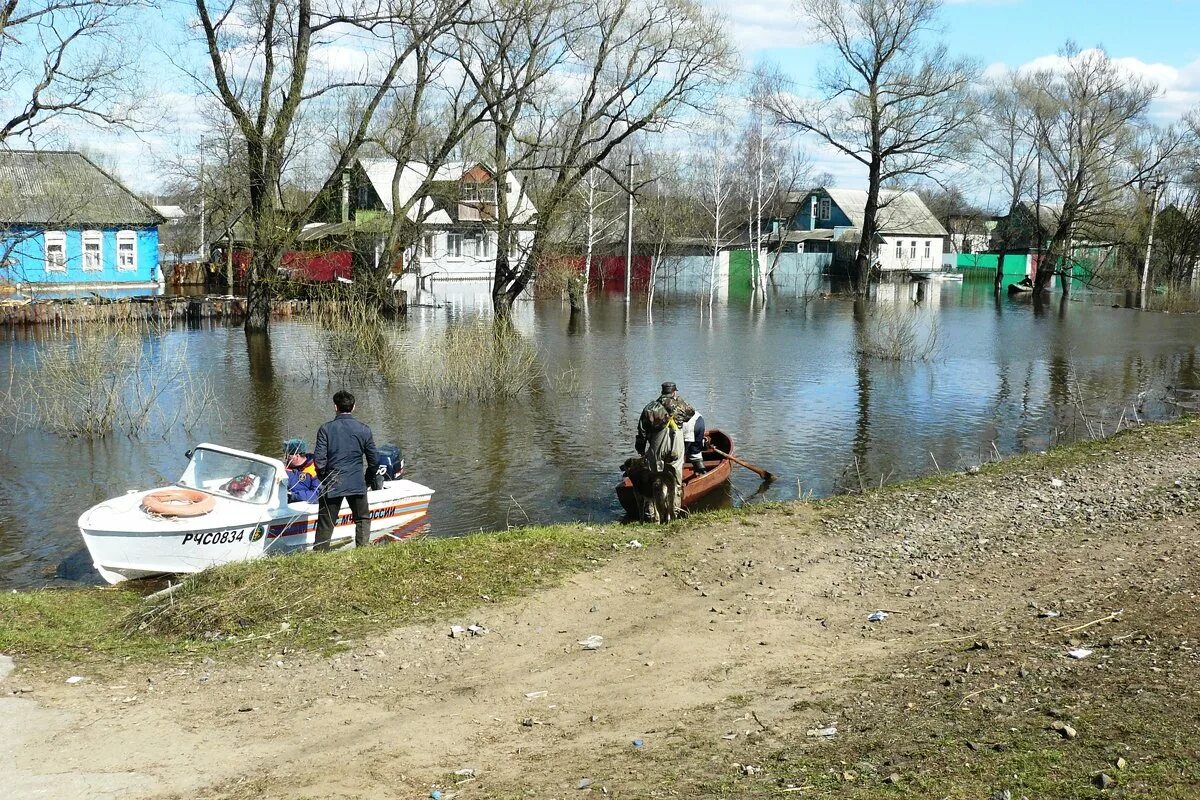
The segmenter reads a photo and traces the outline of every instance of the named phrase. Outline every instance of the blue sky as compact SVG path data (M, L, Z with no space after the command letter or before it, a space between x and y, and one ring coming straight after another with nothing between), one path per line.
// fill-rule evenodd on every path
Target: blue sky
M974 57L988 73L1029 66L1051 66L1055 55L1069 39L1082 48L1101 46L1128 71L1155 82L1161 89L1152 114L1158 122L1173 121L1200 103L1200 0L946 0L941 15L945 40L953 54ZM828 49L814 42L805 25L787 0L706 0L725 14L748 64L774 63L800 87L822 59L831 57ZM855 163L813 143L809 147L817 171L829 171L840 186L865 187L865 172Z
M1155 117L1165 122L1200 104L1200 0L946 0L942 14L946 40L953 53L972 56L989 70L1020 67L1053 57L1069 38L1082 47L1102 45L1127 68L1161 85L1161 96L1155 107ZM162 96L160 103L166 114L161 129L140 137L99 137L86 132L73 139L111 157L121 175L137 190L152 191L160 185L163 163L178 150L191 148L200 127L192 84L171 65L164 53L203 69L201 53L183 44L182 21L191 14L190 2L165 0L162 13L142 19L144 57ZM791 0L702 0L727 16L735 41L748 64L770 61L799 83L829 52L813 42ZM817 169L830 171L842 186L862 186L864 179L856 165L812 147Z

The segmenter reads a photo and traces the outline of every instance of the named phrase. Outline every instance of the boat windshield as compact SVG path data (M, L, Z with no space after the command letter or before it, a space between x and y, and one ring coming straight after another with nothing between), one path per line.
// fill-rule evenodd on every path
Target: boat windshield
M199 489L212 494L252 503L265 503L269 500L276 477L276 469L267 463L235 455L197 447L193 453L192 457L179 482L180 486Z

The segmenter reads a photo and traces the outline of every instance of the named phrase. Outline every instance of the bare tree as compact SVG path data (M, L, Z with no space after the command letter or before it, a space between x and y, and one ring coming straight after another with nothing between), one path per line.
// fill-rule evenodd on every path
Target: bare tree
M145 122L143 115L146 94L134 69L137 50L126 45L135 13L150 6L146 0L37 0L26 3L10 0L0 7L0 122L0 142L19 137L34 139L72 121L104 129L137 129Z
M772 100L778 94L781 78L759 69L751 75L747 100L749 108L739 145L743 162L741 170L747 227L747 237L753 257L753 288L755 296L765 304L767 297L767 288L779 263L782 247L778 246L768 256L768 245L773 233L771 221L783 218L788 209L788 197L803 188L811 176L811 164L803 152L795 148L788 130L782 129L770 109Z
M692 153L692 190L702 206L707 227L701 237L711 254L708 284L708 304L710 309L715 299L718 268L722 250L731 243L741 225L740 218L734 214L732 204L736 194L735 171L737 163L726 127L717 125Z
M684 185L683 165L680 156L646 151L639 160L650 176L642 185L638 199L638 226L639 240L648 244L650 252L650 271L646 288L648 316L652 317L657 284L677 240L687 235L693 209L682 200L688 193Z
M477 63L489 65L478 76L479 89L489 106L493 139L488 156L503 183L510 172L524 172L537 199L537 225L519 253L511 245L518 225L505 217L515 210L502 202L496 211L500 236L492 294L497 317L508 318L512 304L533 278L551 238L555 220L565 211L583 179L638 132L658 129L685 109L700 105L729 68L730 52L721 26L715 15L693 0L559 0L550 3L520 0L505 3L506 8L518 7L524 12L473 38Z
M975 132L979 145L978 152L988 169L998 180L997 184L1003 193L1001 201L1008 210L1005 220L1011 220L1032 191L1037 155L1037 141L1028 131L1027 120L1029 105L1017 77L1011 75L991 81L984 91L979 115L975 123ZM997 229L996 246L998 253L994 291L999 292L1002 286L1005 260L1008 251L1016 243L1010 225L1004 224Z
M317 205L337 190L345 171L371 133L375 114L420 46L455 22L469 0L293 0L194 0L211 72L210 89L236 124L245 147L249 201L246 218L252 252L247 277L247 330L266 330L269 323L270 301L282 256ZM330 108L354 91L358 93L354 112L335 144L320 189L307 197L288 197L285 188L289 157L305 143L296 141L297 129L306 115L334 115ZM358 36L367 43L368 65L346 74L321 69L313 58L339 37Z
M1040 190L1044 174L1048 197L1056 201L1056 213L1052 215L1047 253L1039 257L1035 286L1037 291L1045 290L1059 269L1059 261L1068 261L1074 238L1094 236L1128 190L1143 183L1177 152L1181 139L1175 130L1155 131L1145 118L1157 87L1121 69L1102 49L1082 51L1069 42L1062 52L1061 70L1046 70L1024 77L1021 91L1029 98L1028 131L1036 139ZM1069 292L1070 265L1062 289Z
M868 172L867 200L852 279L859 293L865 293L875 246L881 187L908 176L929 176L962 155L972 113L969 90L979 71L972 61L951 58L944 45L926 46L924 36L933 30L941 0L800 0L800 5L821 36L835 48L840 58L834 66L820 69L817 76L818 98L792 99L779 94L774 108L785 122L795 125L863 165Z

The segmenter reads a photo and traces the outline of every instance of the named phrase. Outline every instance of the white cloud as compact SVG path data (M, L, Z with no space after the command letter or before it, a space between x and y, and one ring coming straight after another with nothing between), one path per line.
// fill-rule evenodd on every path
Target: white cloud
M1159 62L1147 62L1134 57L1112 57L1112 61L1121 69L1129 74L1154 84L1159 90L1151 112L1157 121L1164 122L1175 121L1189 111L1200 106L1200 59L1181 67ZM1054 72L1061 71L1067 63L1067 58L1059 53L1038 57L1017 67L1016 72L1029 73L1042 70ZM997 78L1013 70L1008 64L994 63L985 68L984 77ZM1098 52L1094 49L1081 51L1080 56Z
M755 0L744 2L737 0L707 0L707 4L721 12L728 20L735 44L743 54L750 54L761 50L808 46L812 43L805 31L800 14L788 2L759 2Z

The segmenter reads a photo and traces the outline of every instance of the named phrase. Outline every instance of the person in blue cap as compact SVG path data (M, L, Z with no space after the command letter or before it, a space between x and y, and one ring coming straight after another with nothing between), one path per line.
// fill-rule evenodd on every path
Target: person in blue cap
M290 439L284 443L287 480L288 502L296 502L317 503L320 496L321 485L313 455L307 451L307 442L301 439Z

